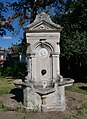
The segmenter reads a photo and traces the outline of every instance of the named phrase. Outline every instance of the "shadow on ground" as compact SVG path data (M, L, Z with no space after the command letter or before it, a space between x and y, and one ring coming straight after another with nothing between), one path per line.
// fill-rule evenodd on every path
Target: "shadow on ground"
M80 86L82 87L78 87L81 89L87 91L87 86Z
M11 90L10 93L11 94L16 95L12 97L11 98L11 99L15 99L18 103L19 102L23 103L23 89L22 89L15 88Z

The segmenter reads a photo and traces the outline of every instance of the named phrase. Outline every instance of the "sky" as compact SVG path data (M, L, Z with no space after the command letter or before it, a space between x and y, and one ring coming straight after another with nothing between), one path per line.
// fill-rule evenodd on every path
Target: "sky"
M12 32L7 31L5 36L2 36L2 37L0 36L0 46L2 49L5 49L12 46L13 43L15 45L15 44L20 44L21 43L21 39L23 39L23 33L24 32L22 28L19 28L19 26L18 26L18 20L16 19L16 20L14 20L14 22L13 22L13 26L15 30L15 32L12 33ZM11 3L15 2L15 1L19 1L19 0L0 0L0 2L3 2L5 6L6 5L6 1L10 2ZM4 13L4 16L7 17L12 15L12 11L10 10L7 13ZM54 11L54 10L52 10L52 8L51 8L51 12L53 14L52 11ZM54 9L54 8L53 8ZM28 25L28 24L27 25Z
M2 49L5 49L12 46L12 44L20 44L21 42L22 37L23 39L23 32L25 31L21 30L23 29L18 27L18 23L16 19L13 24L13 26L15 30L13 33L8 31L5 33L7 34L1 37L0 35L0 47L2 47ZM3 15L7 16L5 15L11 15L12 11L11 10L7 12L8 13ZM0 1L0 2L4 2L5 5L6 3L6 0L1 0ZM11 2L18 1L16 0L8 0L7 1Z

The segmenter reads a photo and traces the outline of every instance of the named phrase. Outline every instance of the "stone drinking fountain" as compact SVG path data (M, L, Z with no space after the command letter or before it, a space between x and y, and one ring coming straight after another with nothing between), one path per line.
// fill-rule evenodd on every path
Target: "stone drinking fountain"
M26 40L28 45L26 53L27 55L27 59L26 57L27 63L27 68L28 74L23 82L21 79L17 80L14 81L14 83L18 88L22 88L23 89L24 101L24 106L28 109L34 110L47 112L48 111L63 111L66 109L65 96L65 86L69 86L73 84L74 80L69 78L65 78L65 80L60 74L60 63L59 59L60 55L60 33L62 29L62 28L60 25L56 24L51 21L50 16L43 12L36 16L36 18L33 23L30 24L23 29L26 31Z

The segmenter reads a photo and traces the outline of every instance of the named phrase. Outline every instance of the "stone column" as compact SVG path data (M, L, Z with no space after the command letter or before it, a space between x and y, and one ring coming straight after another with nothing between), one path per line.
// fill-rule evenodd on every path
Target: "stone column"
M57 74L60 75L60 55L58 53L57 58Z
M52 53L52 57L53 61L52 59L53 63L53 78L56 78L56 59L54 55Z
M53 63L53 78L57 78L57 75L60 75L60 65L59 54L57 53L53 54L52 53Z
M27 67L28 75L28 79L31 79L31 73L32 71L31 72L32 68L31 65L32 61L31 63L31 58L28 54L27 56Z
M60 75L60 45L58 41L56 44L56 51L57 63L57 67L58 65L57 70L57 74Z
M31 56L31 70L32 74L31 75L31 79L33 79L34 81L35 75L35 53L31 54L30 58Z

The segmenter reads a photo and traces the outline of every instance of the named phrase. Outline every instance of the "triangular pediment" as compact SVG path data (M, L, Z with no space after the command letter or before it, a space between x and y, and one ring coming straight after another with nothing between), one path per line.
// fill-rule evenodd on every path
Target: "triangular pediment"
M34 21L34 22L29 25L28 24L25 28L25 31L27 28L27 31L55 31L56 30L61 31L62 29L62 27L60 25L56 24L53 22L52 21L50 18L50 16L43 12L41 14L37 15L35 20Z
M57 28L50 24L45 22L46 21L41 21L41 22L37 24L30 27L29 30L57 30Z

